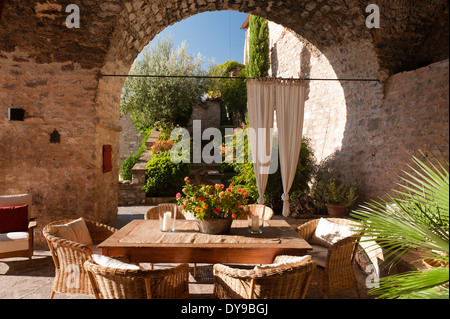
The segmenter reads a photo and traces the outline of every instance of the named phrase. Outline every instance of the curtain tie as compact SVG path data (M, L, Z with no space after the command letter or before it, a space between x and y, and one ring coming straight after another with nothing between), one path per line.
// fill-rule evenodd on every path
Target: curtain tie
M290 215L289 200L289 196L283 193L281 197L281 198L283 201L283 209L282 214L284 217L288 217Z

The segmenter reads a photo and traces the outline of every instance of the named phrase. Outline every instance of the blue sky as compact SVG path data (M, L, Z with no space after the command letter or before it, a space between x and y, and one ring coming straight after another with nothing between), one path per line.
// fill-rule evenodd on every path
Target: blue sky
M211 12L201 13L186 19L166 28L152 40L151 44L156 43L158 36L169 34L173 37L174 43L178 46L184 41L186 41L188 51L195 56L199 53L205 58L204 69L206 70L210 60L214 57L216 66L230 60L234 60L243 63L245 36L245 31L240 29L248 14L234 11L217 11Z

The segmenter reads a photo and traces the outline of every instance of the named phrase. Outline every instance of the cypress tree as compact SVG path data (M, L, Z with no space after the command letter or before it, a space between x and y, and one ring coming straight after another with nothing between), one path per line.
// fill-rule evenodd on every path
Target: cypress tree
M269 33L268 22L263 18L251 15L249 21L250 34L249 43L249 53L248 72L248 76L253 77L264 77L268 76L270 66L269 45Z

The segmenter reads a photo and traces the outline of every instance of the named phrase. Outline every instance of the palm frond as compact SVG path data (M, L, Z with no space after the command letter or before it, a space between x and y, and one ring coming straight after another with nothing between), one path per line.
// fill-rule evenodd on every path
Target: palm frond
M405 254L412 250L426 251L431 255L430 260L448 266L449 242L449 184L448 161L446 159L447 167L441 164L435 165L428 159L424 162L414 157L413 161L418 168L409 167L412 173L405 173L407 177L402 177L403 183L399 184L401 190L396 190L393 196L388 196L386 200L373 201L366 203L351 214L351 217L358 219L365 228L361 241L372 241L376 237L376 242L387 253L386 258L391 260L390 266L394 264ZM448 268L434 268L430 270L411 272L391 276L384 278L380 281L380 288L370 291L382 298L412 298L416 297L429 298L439 298L443 295L448 297L448 290L449 272Z
M386 298L390 299L395 298L410 299L418 296L422 296L422 298L433 299L448 296L448 280L449 272L448 268L437 268L430 270L426 270L414 271L387 277L380 280L380 287L371 290L371 294L379 295L379 298Z
M449 184L448 161L446 169L440 162L438 166L434 164L427 158L426 163L421 161L413 156L413 161L420 169L409 168L415 173L413 174L404 172L410 178L402 178L407 185L399 184L402 188L406 189L408 193L397 191L404 196L417 195L416 200L419 200L425 203L435 203L439 205L442 214L448 218L449 206Z

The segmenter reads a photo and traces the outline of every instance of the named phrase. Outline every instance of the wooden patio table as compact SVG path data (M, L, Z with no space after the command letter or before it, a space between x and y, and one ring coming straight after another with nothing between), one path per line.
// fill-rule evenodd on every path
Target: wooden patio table
M251 234L246 220L234 220L230 233L223 235L211 235L200 233L196 221L190 220L176 220L175 231L169 233L159 231L159 220L133 220L99 245L102 250L103 255L112 256L127 256L131 261L139 263L212 263L259 264L272 263L275 256L280 255L304 255L312 248L285 220L274 220L266 221L262 234Z

